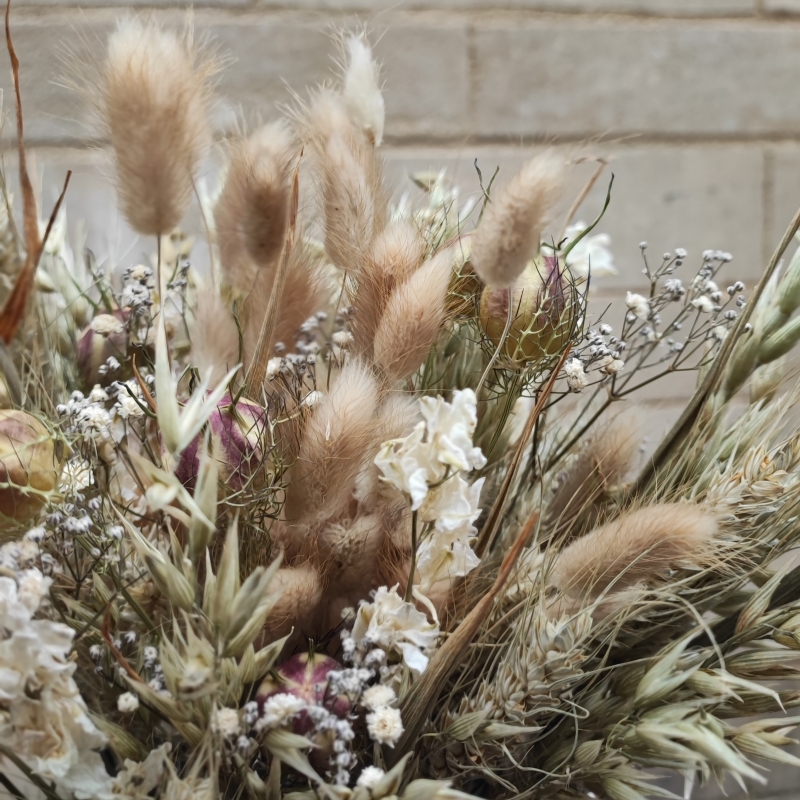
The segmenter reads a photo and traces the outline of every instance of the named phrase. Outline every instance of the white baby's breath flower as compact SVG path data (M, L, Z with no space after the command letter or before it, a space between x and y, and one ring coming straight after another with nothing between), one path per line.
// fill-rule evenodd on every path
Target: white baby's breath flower
M396 695L394 690L389 686L381 684L377 684L370 687L363 692L361 699L361 703L369 710L374 710L382 706L390 706L397 700Z
M268 360L266 371L266 376L268 380L273 379L280 371L282 363L282 359L279 357L273 357Z
M626 295L626 305L632 314L639 319L644 320L648 320L650 313L650 307L648 299L641 295L628 291Z
M714 309L714 303L707 295L701 295L691 302L692 306L693 306L703 313L711 313Z
M225 707L216 710L213 715L212 720L212 728L217 734L226 739L230 739L238 735L241 731L241 727L238 713L236 709Z
M599 363L599 368L607 374L612 375L621 371L624 367L624 361L617 359L612 356L605 356Z
M118 697L117 704L118 710L122 713L131 713L136 711L139 706L139 700L138 696L130 692L125 692Z
M366 716L368 732L372 740L380 744L385 744L391 747L398 741L404 730L399 709L388 707L381 707Z
M587 379L583 365L579 358L569 358L564 366L564 370L569 388L573 391L579 391L586 387L587 383Z
M385 772L381 768L373 766L367 766L361 772L356 782L357 786L369 789L373 789L384 776Z
M371 603L362 601L359 606L351 635L357 646L363 643L376 645L388 652L393 651L401 655L405 663L413 670L421 674L427 666L429 657L423 652L434 644L439 634L438 620L434 624L411 603L404 601L398 592L398 585L390 589L384 586L377 590Z

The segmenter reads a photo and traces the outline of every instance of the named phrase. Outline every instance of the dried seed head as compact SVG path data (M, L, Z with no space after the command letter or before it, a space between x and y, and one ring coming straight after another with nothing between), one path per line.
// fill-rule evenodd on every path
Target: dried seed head
M211 369L211 384L216 385L239 361L239 339L237 327L231 310L213 289L208 288L199 293L193 321L191 326L192 360L203 376Z
M563 592L573 597L597 597L608 589L621 590L664 573L668 568L687 563L697 564L707 556L709 544L717 532L717 523L714 517L695 506L676 504L658 504L630 512L576 540L557 556L551 575L552 583Z
M638 413L627 410L618 414L604 425L587 441L568 468L547 506L546 524L553 526L553 534L557 536L568 530L574 530L577 522L586 523L586 514L591 514L593 505L607 489L621 481L632 467L641 443L641 429L642 421Z
M351 35L344 40L343 48L346 52L347 63L342 94L346 107L351 119L376 146L380 145L383 137L385 110L384 102L379 86L379 67L373 58L371 50L364 36Z
M426 359L438 336L445 319L445 304L447 291L452 273L453 253L450 249L444 249L427 261L406 281L398 286L390 296L376 332L374 344L374 359L384 372L390 382L402 380L412 375Z
M109 40L102 85L103 112L114 151L118 200L122 212L135 231L147 235L170 233L180 222L191 199L196 171L210 144L208 113L210 91L209 79L214 70L213 62L192 45L189 35L183 38L159 26L155 21L127 18L121 21Z
M543 230L548 221L561 190L563 179L563 160L551 153L545 153L527 162L522 169L488 205L472 240L471 263L481 280L492 288L504 288L513 284L531 260L538 254Z
M342 269L358 270L377 231L383 230L387 206L383 191L380 165L373 148L364 135L351 121L342 98L330 89L322 89L313 97L307 112L301 121L303 136L315 158L325 220L325 246L331 261Z
M222 268L225 281L241 296L246 296L252 288L258 271L267 272L270 287L276 264L284 245L288 218L291 189L292 166L296 151L295 141L287 125L278 122L264 126L249 137L233 143L226 179L214 212Z
M522 364L556 354L566 346L571 334L573 317L577 310L570 274L554 258L544 257L541 262L531 262L517 279L511 289L497 289L487 286L481 295L480 320L483 330L495 346L499 346L507 324L509 296L512 295L512 322L502 346L502 354L513 364Z
M350 499L358 473L367 452L375 443L375 426L374 417L378 399L378 385L371 372L359 361L350 361L345 365L333 384L330 393L323 395L313 408L305 429L298 459L292 470L292 480L286 499L286 518L290 520L313 520L322 521L337 516Z

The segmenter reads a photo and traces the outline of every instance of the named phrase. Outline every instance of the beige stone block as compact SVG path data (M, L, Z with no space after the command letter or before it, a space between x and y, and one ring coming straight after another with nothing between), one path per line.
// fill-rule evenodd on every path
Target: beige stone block
M486 19L475 28L475 85L473 133L482 136L588 137L629 134L715 136L796 135L800 130L800 100L794 76L800 72L800 28L777 23L661 21L657 23L566 15L559 17Z

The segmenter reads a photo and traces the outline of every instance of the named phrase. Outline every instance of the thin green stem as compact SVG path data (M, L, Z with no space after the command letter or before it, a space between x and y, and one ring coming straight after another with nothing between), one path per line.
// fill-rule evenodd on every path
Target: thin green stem
M413 595L413 584L416 570L417 540L418 536L417 525L418 512L416 510L412 512L412 519L411 536L412 540L411 553L411 561L408 579L405 594L405 602L411 602Z

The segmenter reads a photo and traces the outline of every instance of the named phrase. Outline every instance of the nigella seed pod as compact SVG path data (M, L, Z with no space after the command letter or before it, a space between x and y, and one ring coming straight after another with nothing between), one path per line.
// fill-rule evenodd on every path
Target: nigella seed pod
M510 290L486 287L481 295L480 319L483 330L496 348L500 344L508 319L508 305L510 297L512 321L501 351L503 356L516 366L553 355L561 351L569 342L573 318L576 308L571 275L554 257L544 257L541 262L531 261Z
M268 427L267 412L258 404L243 398L234 403L229 395L225 395L207 421L211 437L209 452L218 462L220 479L230 492L240 492L253 481L266 453L265 436ZM180 455L175 474L186 488L193 492L199 472L202 437L201 432Z
M56 490L63 465L56 451L56 444L47 428L35 417L21 410L1 410L0 415L0 530L8 521L25 522L34 517L46 501L48 494Z
M125 324L127 313L119 310L112 314L100 314L94 317L78 338L76 358L78 368L85 387L90 388L97 384L109 385L114 381L128 378L128 333ZM120 364L120 369L108 369L108 361L111 357Z
M301 653L292 657L281 665L263 681L258 690L256 697L260 713L264 712L264 705L268 699L277 695L288 694L299 699L308 705L321 706L337 717L345 719L351 708L351 703L347 698L333 693L329 688L329 674L342 669L341 664L331 657L320 654ZM324 768L333 750L334 734L332 730L316 734L312 739L316 746L310 755L312 765L319 769ZM292 732L299 735L309 735L315 724L304 710L293 719Z

